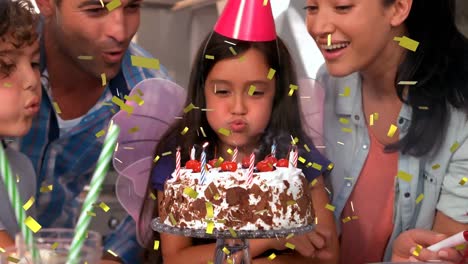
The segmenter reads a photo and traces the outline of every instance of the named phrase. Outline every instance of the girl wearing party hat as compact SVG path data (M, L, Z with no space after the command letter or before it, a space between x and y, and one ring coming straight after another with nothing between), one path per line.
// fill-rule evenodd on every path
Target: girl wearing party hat
M13 237L20 231L20 225L24 225L23 221L18 223L15 214L15 209L23 210L22 206L35 194L36 181L34 170L28 158L8 147L4 139L8 137L19 137L24 135L29 131L33 117L37 114L41 95L39 76L39 51L38 36L36 32L37 17L34 13L34 9L29 1L25 0L14 1L8 0L0 0L0 137L1 141L0 166L0 217L0 248L5 248L14 245ZM10 200L9 194L15 188L11 185L17 185L20 197L16 204ZM34 213L34 206L29 205L24 207L29 215ZM5 164L9 164L11 171L6 168Z
M190 159L188 150L194 145L202 146L207 137L212 142L206 150L208 160L215 158L215 148L218 156L228 159L227 150L238 148L238 160L249 155L256 149L259 157L268 156L272 143L277 142L277 156L286 156L291 135L297 136L302 143L313 146L302 129L297 92L290 95L290 85L296 83L296 76L288 50L282 41L277 37L270 4L263 5L264 1L252 0L230 0L227 4L213 31L201 45L195 61L190 80L186 105L192 104L208 111L193 110L186 113L180 121L174 124L162 138L156 150L156 155L161 155L152 172L151 179L152 187L158 191L158 201L163 200L164 183L175 169L175 156L162 156L163 152L172 151L179 145L182 149L182 165ZM250 240L250 251L254 260L266 260L264 253L270 250L279 250L275 262L280 263L311 263L315 260L326 260L332 262L336 260L337 242L332 212L324 208L328 201L328 197L323 186L322 174L327 173L327 167L331 164L312 146L312 152L300 148L300 155L321 165L323 169L301 168L309 181L316 179L320 182L311 189L316 216L321 220L314 232L301 236L296 236L287 241L283 239ZM164 263L206 263L212 259L215 246L214 241L195 239L163 233L161 237L161 247ZM286 241L296 245L296 250L293 254L281 255L281 250L285 250ZM230 128L232 134L227 136L218 131L222 128ZM201 133L197 133L198 127L203 127L206 138ZM255 91L249 94L250 85L255 85ZM268 77L271 69L275 70L274 76ZM143 205L141 215L149 210ZM188 132L181 134L185 127L191 128Z

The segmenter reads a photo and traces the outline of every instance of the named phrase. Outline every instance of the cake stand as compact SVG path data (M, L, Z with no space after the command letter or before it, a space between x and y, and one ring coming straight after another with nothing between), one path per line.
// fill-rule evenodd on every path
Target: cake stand
M212 234L207 234L205 229L194 229L173 227L160 222L160 218L158 217L152 220L152 228L154 231L195 238L216 239L216 246L215 251L214 264L241 264L251 264L251 258L249 250L249 244L247 239L274 238L286 237L291 234L301 234L309 232L313 230L314 225L309 225L301 227L289 229L271 230L256 230L250 231L242 230L236 231L234 235L227 231L222 231L214 229Z

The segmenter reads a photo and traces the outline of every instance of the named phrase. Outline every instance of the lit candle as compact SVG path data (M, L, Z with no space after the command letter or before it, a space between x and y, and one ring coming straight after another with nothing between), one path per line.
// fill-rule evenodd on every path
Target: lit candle
M276 157L276 143L274 142L271 147L271 155L272 157Z
M190 157L191 160L195 160L195 155L196 151L194 145L191 150Z
M181 158L180 147L177 147L176 156L176 180L178 180L180 176L181 160Z
M253 179L253 175L255 159L255 154L253 153L251 153L250 158L249 168L248 173L248 184L250 184L251 183Z
M201 173L200 184L204 184L204 183L206 180L206 152L205 150L209 143L207 142L203 145L203 149L201 155Z

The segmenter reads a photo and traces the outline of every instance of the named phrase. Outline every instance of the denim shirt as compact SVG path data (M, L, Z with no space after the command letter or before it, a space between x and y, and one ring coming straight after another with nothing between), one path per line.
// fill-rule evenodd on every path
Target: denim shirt
M463 178L468 176L468 123L466 114L450 107L450 117L445 137L439 149L433 154L419 158L399 153L398 166L398 173L403 177L395 177L394 186L395 195L393 219L394 226L393 231L385 251L384 261L389 261L391 257L393 240L401 233L412 228L432 229L436 211L440 211L451 218L462 223L468 223L468 183L463 184ZM333 196L332 203L336 207L335 216L339 234L341 230L341 214L357 181L368 155L370 142L365 117L362 110L361 79L360 75L356 73L340 78L331 77L323 65L317 76L318 81L325 87L326 93L324 111L324 132L327 157L336 164L328 180ZM394 123L398 128L401 138L406 134L411 122L412 110L410 106L403 104L398 118ZM350 122L344 125L339 118L346 118ZM419 202L415 201L422 193L425 197ZM349 87L349 95L345 95L345 87ZM453 149L454 143L458 143L458 148Z

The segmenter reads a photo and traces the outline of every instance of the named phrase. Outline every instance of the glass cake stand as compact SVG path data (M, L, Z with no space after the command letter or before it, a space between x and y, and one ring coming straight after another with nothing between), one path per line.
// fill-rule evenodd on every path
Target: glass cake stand
M214 229L212 234L207 234L205 229L200 229L178 228L161 223L159 217L152 220L152 228L154 231L189 237L209 239L216 239L216 243L214 264L251 264L251 258L249 250L249 244L247 239L274 238L286 237L291 234L301 234L309 232L313 230L314 226L313 224L297 228L274 230L256 230L248 231L244 230L236 231L234 235L227 231L222 231Z

